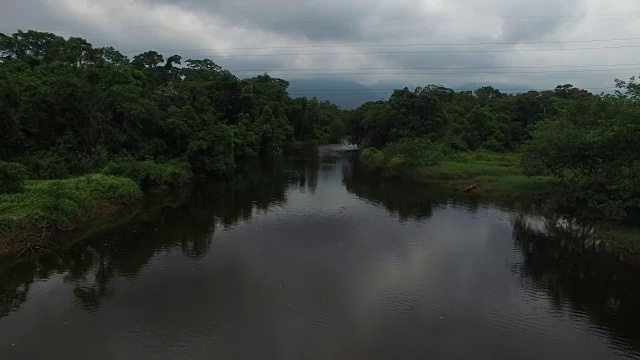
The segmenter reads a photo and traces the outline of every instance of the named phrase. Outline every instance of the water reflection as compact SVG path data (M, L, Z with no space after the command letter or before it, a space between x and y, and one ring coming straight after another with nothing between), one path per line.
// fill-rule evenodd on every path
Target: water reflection
M67 292L81 307L79 313L119 317L112 321L73 314L80 324L72 331L84 331L85 326L135 329L135 347L141 342L162 347L155 325L174 336L173 343L207 347L202 353L257 354L243 345L246 341L263 346L266 354L289 354L288 358L301 358L310 347L325 352L325 358L363 358L406 358L417 354L448 355L472 354L489 358L528 358L528 354L506 350L554 351L540 346L554 336L563 337L576 328L600 332L596 339L609 337L616 352L631 345L640 348L640 335L634 326L640 321L640 276L639 270L611 253L598 240L596 229L555 217L533 216L526 208L511 210L437 188L380 178L362 169L353 156L326 147L319 151L302 150L289 157L257 160L239 169L239 175L226 182L194 184L169 195L148 200L102 230L80 231L70 237L76 241L59 252L0 267L0 317L18 324L20 312L30 319L29 298L43 297L43 285L60 280L66 285L54 293ZM586 347L575 351L589 354L587 337L574 337L575 342ZM49 327L40 332L54 338L55 328ZM61 311L68 304L54 304L49 311ZM51 306L46 298L34 304ZM539 313L531 312L530 303L539 307ZM630 357L636 350L621 351ZM548 305L556 312L549 316ZM213 343L212 338L229 346ZM561 318L567 314L574 322Z
M533 204L520 203L506 205L489 203L489 207L502 209L511 214L515 246L522 252L522 262L517 263L516 271L522 277L524 286L547 293L557 310L568 310L579 317L588 316L590 320L604 331L613 330L612 341L619 346L631 341L635 347L640 347L640 331L636 330L640 318L640 269L622 256L612 253L610 248L599 239L597 226L574 219L570 219L554 214L541 214ZM399 181L382 178L362 169L355 158L344 171L343 183L349 191L364 199L382 205L392 214L397 214L402 221L409 219L422 220L432 218L433 210L448 205L460 205L472 213L486 205L476 199L446 192L440 188L409 184ZM514 205L520 211L513 211Z
M559 310L568 310L579 315L587 315L593 323L612 332L614 342L618 342L622 339L632 342L636 347L640 346L640 333L637 328L640 317L640 272L638 268L621 260L619 256L612 253L598 238L596 228L592 225L586 225L574 220L568 220L557 216L541 219L521 216L514 219L513 232L515 244L523 253L523 262L518 266L517 271L527 285L545 292L553 301L553 305Z
M347 190L361 198L373 203L381 204L392 214L397 214L401 221L405 221L409 219L420 220L425 220L432 217L434 208L448 204L449 198L442 188L419 185L396 180L382 179L379 175L364 169L359 162L357 157L354 153L352 158L343 168L343 183ZM471 209L477 208L477 204L469 203Z
M285 193L288 186L295 185L312 190L317 182L318 167L304 162L304 156L302 161L293 161L282 158L259 159L246 164L233 179L225 182L207 183L195 183L170 195L149 199L145 204L134 209L135 213L119 224L108 226L103 230L88 236L80 229L63 241L75 241L76 245L14 264L8 263L0 270L0 318L17 309L27 300L31 284L35 281L48 279L54 274L64 274L64 282L75 284L73 292L85 309L95 309L115 291L111 283L116 276L134 278L156 254L178 247L187 258L199 259L210 251L213 235L217 226L230 227L240 221L250 219L254 211L265 211L286 202ZM299 174L304 174L307 183L299 183ZM306 168L295 167L304 163Z

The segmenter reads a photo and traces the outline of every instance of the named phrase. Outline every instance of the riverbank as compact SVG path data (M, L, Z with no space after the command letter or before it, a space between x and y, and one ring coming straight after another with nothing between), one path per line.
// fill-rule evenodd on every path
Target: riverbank
M24 191L13 194L0 194L0 257L14 253L18 254L24 250L42 248L54 234L69 231L84 223L101 215L116 211L138 199L145 193L162 191L168 188L184 184L192 178L192 174L187 164L179 160L172 160L164 162L123 160L111 162L100 173L81 176L69 179L51 180L29 180L25 182Z
M410 171L403 171L396 166L380 152L360 152L360 160L366 169L380 171L383 176L399 177L406 180L424 184L436 184L460 193L466 191L471 196L476 196L489 200L495 200L497 204L503 199L531 201L543 204L548 199L557 183L553 178L542 176L526 176L519 165L519 154L513 153L471 152L456 154L434 165L419 167ZM640 260L640 228L611 222L604 222L597 225L598 231L593 234L595 240L604 244L615 254Z
M489 197L509 196L511 198L541 198L547 195L556 183L552 177L538 176L526 176L519 165L519 154L515 153L472 152L455 154L433 165L410 168L394 166L393 159L386 159L382 153L368 152L361 152L360 159L366 168L379 170L386 176L396 176L412 181L423 183L429 183L438 182L454 190L462 191L466 190Z
M116 210L140 197L142 193L139 186L131 179L102 174L93 174L70 179L58 180L31 180L26 182L24 192L15 194L0 194L0 255L5 255L43 246L53 233L70 230L82 222L89 220L101 214Z

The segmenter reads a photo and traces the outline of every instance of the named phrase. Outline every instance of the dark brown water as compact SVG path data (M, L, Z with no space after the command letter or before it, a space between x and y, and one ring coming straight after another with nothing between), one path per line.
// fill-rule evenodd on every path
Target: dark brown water
M556 219L544 218L521 204L502 206L479 202L472 197L452 197L439 190L395 181L380 181L359 169L351 153L340 151L340 147L322 147L316 152L299 152L295 157L247 165L233 181L222 184L199 185L133 208L112 224L95 223L72 236L80 240L50 255L0 267L0 359L640 359L640 272L633 266L605 251L585 229L575 229Z

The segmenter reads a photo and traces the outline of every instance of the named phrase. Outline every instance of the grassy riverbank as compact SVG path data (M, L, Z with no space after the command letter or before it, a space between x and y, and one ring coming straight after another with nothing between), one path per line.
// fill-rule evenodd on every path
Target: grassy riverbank
M463 190L470 186L474 185L478 187L475 191L484 195L491 196L527 197L540 197L546 195L555 183L552 178L541 176L526 176L519 165L519 153L497 153L482 151L453 154L432 165L424 165L411 168L402 165L402 161L385 156L383 152L367 149L361 153L361 159L364 165L371 169L379 169L386 175L399 177L418 182L437 182L444 183L451 188L457 190Z
M0 194L0 253L4 254L22 250L30 245L35 245L47 240L50 234L57 231L71 229L79 223L90 219L101 213L111 211L138 198L141 194L139 186L130 179L101 174L93 174L65 180L31 180L26 182L24 192L15 194Z
M459 153L448 157L434 165L418 167L409 171L397 164L401 161L386 158L382 152L374 149L361 152L361 160L366 168L380 170L386 176L396 176L419 183L442 184L453 190L462 191L472 185L479 186L473 193L490 199L517 199L544 202L552 193L553 187L558 184L553 178L541 176L525 176L519 165L520 157L519 153L495 153L482 151L478 152ZM640 228L636 226L624 225L620 223L604 221L597 226L598 231L593 234L595 240L606 246L611 252L632 260L640 265Z
M541 176L525 176L519 165L519 153L510 153L473 152L457 154L437 165L421 168L414 175L417 180L444 181L449 183L454 189L463 189L472 185L478 185L478 191L490 195L523 197L545 195L555 182L552 178Z
M186 183L193 176L187 163L177 160L157 163L152 161L119 160L111 162L101 173L60 180L26 180L22 192L11 194L0 194L0 255L20 251L47 241L53 233L70 230L80 224L97 216L117 209L137 199L145 192L157 191Z

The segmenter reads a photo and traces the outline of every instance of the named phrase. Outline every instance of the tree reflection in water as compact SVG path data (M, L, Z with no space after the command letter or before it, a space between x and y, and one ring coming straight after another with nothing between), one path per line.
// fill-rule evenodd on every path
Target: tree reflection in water
M449 199L442 189L405 182L398 180L382 179L380 175L366 170L361 165L355 155L352 160L343 167L343 183L348 191L370 202L383 205L389 213L397 215L402 222L409 219L424 220L431 218L435 207L446 205Z
M637 330L637 325L640 320L640 272L636 266L609 251L606 245L599 240L596 226L582 224L576 220L568 220L557 216L541 220L523 216L519 216L513 220L513 235L516 247L522 251L523 261L517 270L526 285L545 292L552 300L555 307L568 310L576 314L587 315L595 325L610 329L613 333L613 340L625 339L640 347L640 334Z
M64 281L73 285L75 295L86 310L97 309L104 300L115 292L111 284L116 276L133 278L160 252L178 248L188 258L199 258L205 255L210 249L216 227L229 227L241 221L250 219L254 210L266 211L272 206L285 203L286 189L290 186L314 187L317 182L318 167L307 163L304 168L298 168L302 163L281 158L259 159L244 165L237 176L223 182L200 182L169 195L148 199L145 204L132 209L134 213L121 223L106 227L102 230L90 235L69 234L69 239L74 245L64 247L53 253L22 260L17 263L7 263L0 270L0 318L18 309L27 299L30 287L34 281L49 279L55 274L64 274ZM294 176L303 172L307 183L300 183L300 177ZM81 239L72 239L78 235Z
M0 267L0 318L18 309L28 298L30 288L35 281L59 276L73 287L73 293L85 309L92 310L101 306L108 297L114 294L114 278L134 278L159 252L176 251L189 258L201 258L211 251L215 230L226 228L251 218L255 211L267 211L274 206L285 205L287 189L316 192L322 162L332 162L331 155L302 151L289 158L265 159L248 164L239 170L239 175L225 182L195 184L168 196L157 197L133 209L125 220L89 235L78 235L80 239L54 253ZM522 261L515 264L515 270L525 287L545 292L558 309L565 309L581 317L588 317L596 326L611 329L613 341L625 339L640 347L640 333L635 329L640 317L640 272L633 265L608 251L605 245L599 241L596 228L554 217L536 219L511 210L513 218L513 237L515 246L522 254ZM430 219L437 208L458 205L473 214L482 207L501 208L476 199L449 194L437 188L378 178L360 168L355 160L348 157L342 157L342 183L348 191L359 198L382 206L401 221Z

